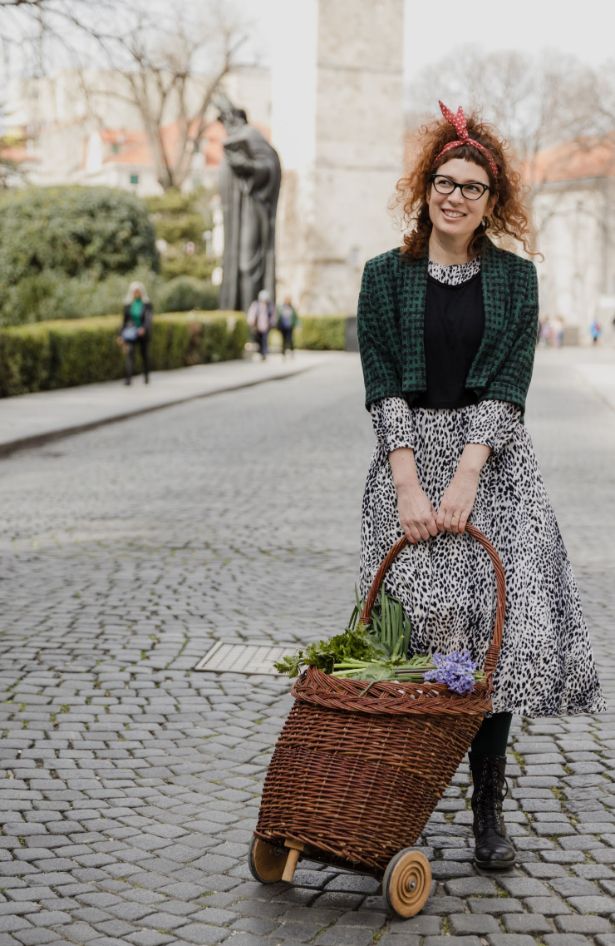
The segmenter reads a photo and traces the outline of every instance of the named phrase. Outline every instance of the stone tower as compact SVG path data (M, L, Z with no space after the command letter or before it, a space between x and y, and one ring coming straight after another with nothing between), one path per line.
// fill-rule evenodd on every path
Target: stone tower
M301 311L307 314L354 313L364 260L399 243L400 233L387 207L402 169L403 129L403 0L277 0L277 26L272 59L272 142L280 154L283 171L277 234L278 298L289 290Z

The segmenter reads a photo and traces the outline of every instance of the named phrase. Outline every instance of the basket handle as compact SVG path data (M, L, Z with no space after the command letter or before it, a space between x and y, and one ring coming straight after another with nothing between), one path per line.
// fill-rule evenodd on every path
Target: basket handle
M464 530L483 546L490 558L494 569L496 581L496 608L493 635L485 658L484 669L490 690L492 686L492 676L496 668L501 647L506 603L505 572L502 562L495 548L482 532L471 524L467 524ZM405 534L392 546L378 568L367 596L360 618L361 623L368 624L383 580L391 564L404 547L409 543Z

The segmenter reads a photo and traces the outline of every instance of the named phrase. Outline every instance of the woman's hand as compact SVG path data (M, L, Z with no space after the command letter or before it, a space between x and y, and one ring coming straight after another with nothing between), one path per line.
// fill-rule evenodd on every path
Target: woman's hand
M397 496L398 510L400 523L408 540L412 544L438 534L435 511L429 499L418 483L408 485L397 486Z
M455 533L461 533L465 531L466 524L474 505L480 477L480 471L466 469L459 467L448 486L442 498L436 517L437 526L439 531L449 531Z
M442 498L436 519L439 531L464 532L468 518L472 511L477 493L481 472L491 453L491 447L478 443L467 443L462 452L457 469Z

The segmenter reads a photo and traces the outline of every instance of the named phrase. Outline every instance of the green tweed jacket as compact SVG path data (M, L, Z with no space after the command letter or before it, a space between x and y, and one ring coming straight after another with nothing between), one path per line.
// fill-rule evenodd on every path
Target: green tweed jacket
M367 409L375 400L392 396L406 397L410 404L417 395L426 390L426 374L424 344L424 318L427 283L427 258L415 260L404 257L397 247L370 260L365 265L358 305L358 337L365 384ZM532 374L538 327L538 289L536 268L532 262L498 248L489 240L485 240L481 256L481 273L485 318L483 338L466 380L466 387L476 393L479 400L494 399L512 402L524 410L526 396Z

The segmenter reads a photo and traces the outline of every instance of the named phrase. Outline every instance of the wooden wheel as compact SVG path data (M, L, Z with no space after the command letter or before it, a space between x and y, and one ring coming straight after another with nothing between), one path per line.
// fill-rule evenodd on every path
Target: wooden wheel
M277 847L254 835L251 845L248 862L250 871L255 879L262 883L274 883L280 881L284 872L288 855L288 851L282 847Z
M425 905L430 895L432 876L428 859L421 852L406 848L397 853L391 860L387 866L382 883L383 894L389 908L400 916L406 918L412 917L421 911Z

